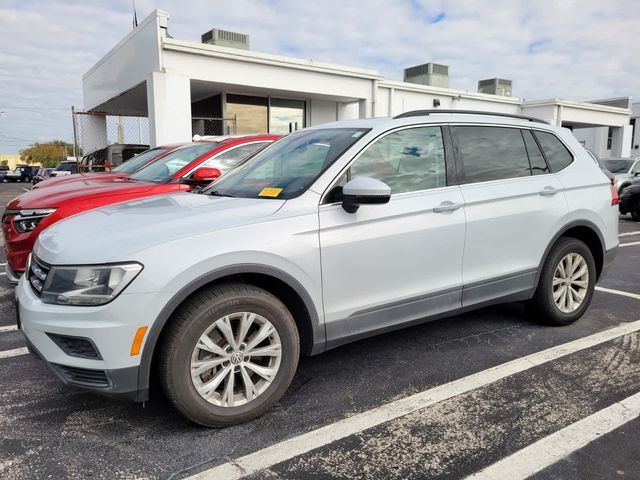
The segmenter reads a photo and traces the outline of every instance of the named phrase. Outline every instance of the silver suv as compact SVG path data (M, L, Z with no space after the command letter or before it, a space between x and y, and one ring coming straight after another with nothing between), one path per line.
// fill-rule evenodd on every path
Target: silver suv
M44 359L64 382L91 390L146 401L152 372L176 408L192 421L209 426L223 426L246 421L267 411L282 397L293 379L301 352L313 355L354 340L447 315L501 302L526 301L540 320L553 325L567 325L582 317L591 300L596 282L611 263L617 247L617 193L609 180L569 131L535 119L494 114L417 111L395 117L344 121L301 130L276 142L199 193L179 193L118 204L78 215L57 223L41 234L17 290L19 317L32 353Z

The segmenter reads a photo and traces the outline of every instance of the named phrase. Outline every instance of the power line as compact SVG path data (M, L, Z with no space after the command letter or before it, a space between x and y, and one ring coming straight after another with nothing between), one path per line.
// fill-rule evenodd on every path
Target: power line
M70 109L68 108L54 107L32 106L0 106L0 109L9 110L53 110L66 111L70 111Z

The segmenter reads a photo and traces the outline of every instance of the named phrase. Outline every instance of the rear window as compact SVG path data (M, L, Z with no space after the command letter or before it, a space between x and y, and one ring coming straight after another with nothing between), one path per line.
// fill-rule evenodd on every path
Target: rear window
M562 170L572 163L573 157L571 154L561 141L554 135L548 132L534 131L535 135L539 142L546 157L547 161L553 172L557 172Z
M61 163L57 166L55 170L58 171L66 171L74 173L77 173L77 164L74 162L64 162L66 163Z
M457 143L458 153L463 163L465 183L472 183L520 177L531 175L530 165L522 135L519 129L513 128L477 126L459 126L452 129Z
M628 173L632 166L634 162L633 160L604 160L603 162L608 170L612 173Z

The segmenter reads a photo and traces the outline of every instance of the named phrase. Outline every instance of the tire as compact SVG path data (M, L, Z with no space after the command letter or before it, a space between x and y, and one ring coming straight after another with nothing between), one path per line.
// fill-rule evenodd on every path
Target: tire
M224 427L248 421L263 414L273 407L287 390L296 372L300 350L299 336L293 316L280 300L264 290L250 285L239 283L230 283L201 290L180 306L169 321L159 345L158 356L158 371L159 379L166 396L180 413L195 423L209 427ZM234 349L223 334L222 326L229 325L235 343L241 336L241 325L244 318L250 326L243 342ZM226 361L192 378L193 362L221 362L222 358ZM265 346L274 350L278 341L280 345L280 356L242 355L258 347L264 352ZM250 345L259 337L258 333L263 327L265 332L270 330L268 323L276 330L256 345ZM276 372L270 382L255 372L254 367ZM219 349L224 348L231 349L224 356L195 346L204 344L209 348ZM220 384L208 393L199 393L198 388L205 390L219 378L224 377ZM237 394L226 396L230 383ZM243 316L245 311L251 313L255 317ZM249 375L250 384L245 381L245 374ZM254 385L255 390L247 385Z
M593 256L586 244L577 239L562 236L551 249L542 269L536 291L530 303L533 308L538 320L546 324L558 326L568 325L578 320L586 311L591 301L595 287L596 273L596 268ZM558 271L560 262L566 259L569 254L574 254L573 260L581 267L576 269L574 273L579 273L582 269L581 263L575 255L579 256L583 260L587 270L587 277L576 278L576 283L569 286L563 283L554 286L554 276L560 282L556 274L563 275ZM558 302L565 307L564 312L554 298L564 287L568 296L559 295ZM582 300L576 308L577 296L582 293ZM562 298L575 303L571 305L566 305ZM569 289L577 293L570 293Z
M631 206L630 210L629 214L630 213L634 221L639 222L640 222L640 198L639 198L635 200Z

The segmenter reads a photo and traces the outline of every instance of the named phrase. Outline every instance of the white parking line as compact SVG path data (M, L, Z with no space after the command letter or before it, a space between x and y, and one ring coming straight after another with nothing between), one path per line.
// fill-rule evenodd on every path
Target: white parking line
M628 292L612 289L596 286L595 289L597 291L614 294L618 295L632 298L640 300L640 295Z
M550 435L545 437L467 478L477 480L512 479L524 479L540 471L590 443L605 434L639 417L640 413L640 392L593 414Z
M0 263L0 266L6 266L7 265L6 261L5 263Z
M7 326L0 326L0 333L4 332L15 331L17 330L17 326L15 325L11 325Z
M6 273L4 272L0 272L0 276L6 276Z
M219 479L238 479L321 447L338 440L412 413L451 398L480 388L502 379L565 356L640 330L640 321L622 324L614 328L523 357L401 399L322 427L204 471L188 478L192 480Z
M622 243L618 245L621 247L625 247L629 246L640 245L640 241L636 242L626 243Z
M26 192L28 192L31 190L23 187L22 190Z
M636 231L632 232L622 233L617 236L621 237L636 235L640 235L640 231Z
M21 347L23 348L11 349L13 350L0 351L0 359L6 358L23 355L29 353L27 348L25 347Z

